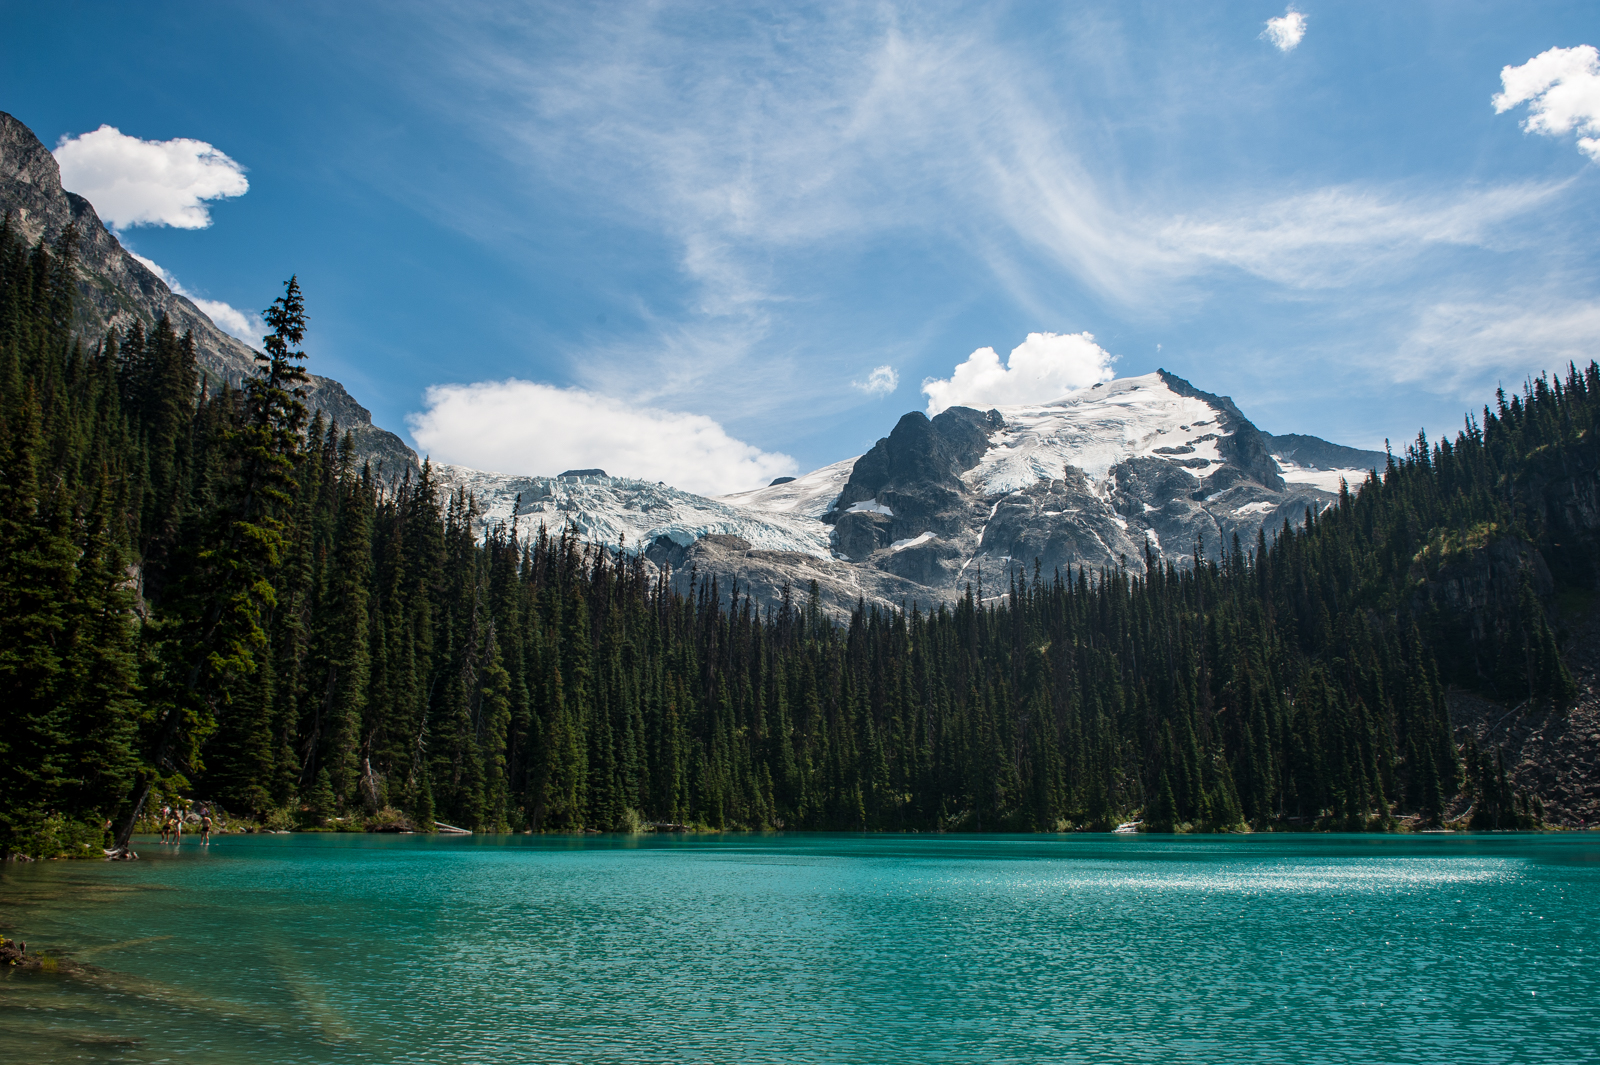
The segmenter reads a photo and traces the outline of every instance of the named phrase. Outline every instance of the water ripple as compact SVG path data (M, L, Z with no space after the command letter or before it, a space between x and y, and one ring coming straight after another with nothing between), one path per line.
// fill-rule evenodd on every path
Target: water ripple
M103 968L89 979L0 977L0 1023L18 1060L237 1062L1085 1062L1592 1061L1600 1044L1600 982L1593 965L1600 897L1600 839L1526 836L1405 839L1274 837L1222 840L767 836L654 839L244 837L130 866L48 865L0 873L0 922Z

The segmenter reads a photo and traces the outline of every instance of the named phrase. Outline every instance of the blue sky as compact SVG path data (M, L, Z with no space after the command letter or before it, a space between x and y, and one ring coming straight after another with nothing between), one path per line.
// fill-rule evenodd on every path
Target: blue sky
M1532 372L1600 354L1598 166L1580 146L1590 102L1581 53L1561 53L1568 81L1496 112L1502 72L1553 49L1600 43L1600 6L1592 3L1296 3L1304 35L1288 50L1264 33L1282 3L893 5L181 3L8 4L0 53L0 103L52 146L110 124L130 139L204 141L242 167L249 191L211 199L205 228L124 224L123 240L200 297L255 311L297 272L308 296L312 369L342 379L382 423L438 457L524 474L595 464L704 491L731 490L856 454L929 398L922 383L977 374L973 352L993 347L1004 398L1079 380L1168 369L1236 401L1263 428L1370 446L1458 428L1463 413ZM1004 361L1019 344L1045 361L1036 381Z

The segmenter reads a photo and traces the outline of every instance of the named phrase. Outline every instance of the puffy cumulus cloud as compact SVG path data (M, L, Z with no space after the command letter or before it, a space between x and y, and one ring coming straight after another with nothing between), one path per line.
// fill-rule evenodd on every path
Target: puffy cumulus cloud
M874 368L863 381L855 381L851 383L853 387L873 395L882 396L892 392L899 386L899 379L897 371L893 367L886 365L882 365Z
M1574 131L1580 134L1577 142L1579 149L1593 160L1600 162L1600 54L1594 46L1583 45L1571 48L1551 48L1519 66L1505 66L1501 72L1503 91L1491 98L1497 114L1525 103L1529 105L1529 114L1522 124L1524 130L1551 136L1562 136Z
M126 135L110 125L102 125L98 130L75 137L63 136L53 154L60 165L63 186L91 201L102 220L119 229L140 225L163 225L197 230L212 224L205 201L242 195L249 187L241 165L205 141L182 138L165 141L149 141Z
M1297 11L1291 6L1286 11L1284 15L1267 20L1265 28L1260 36L1285 53L1293 50L1302 40L1306 32L1307 18L1303 13Z
M950 380L926 379L921 390L928 395L928 414L933 415L956 405L980 408L1049 401L1073 390L1113 379L1111 364L1115 358L1095 343L1092 333L1073 334L1030 333L1022 344L1012 350L1004 366L992 346L978 349L956 367Z
M635 407L617 399L584 390L510 379L504 381L430 387L425 394L425 410L408 416L407 423L419 446L435 459L501 473L552 476L567 469L603 467L610 475L661 481L701 495L720 495L764 486L776 477L798 473L796 461L788 455L766 452L730 436L719 423L703 415Z
M186 289L174 276L150 259L129 249L130 254L165 283L175 293L188 299L208 317L221 330L251 345L259 345L266 332L266 326L260 315L240 310L225 302L203 298Z

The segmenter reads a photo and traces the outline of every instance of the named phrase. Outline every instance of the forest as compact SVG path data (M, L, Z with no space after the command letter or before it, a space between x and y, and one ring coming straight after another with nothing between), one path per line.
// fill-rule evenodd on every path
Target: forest
M1497 753L1455 743L1444 695L1453 686L1562 713L1578 692L1561 650L1552 588L1592 590L1594 545L1551 489L1597 468L1600 367L1537 378L1468 419L1454 440L1417 440L1323 511L1246 543L1198 544L1183 563L1147 556L1142 572L1019 569L946 605L828 617L810 588L764 610L740 587L698 577L683 595L626 545L586 545L561 528L527 539L480 523L473 498L440 490L428 466L397 482L379 482L338 429L303 404L305 307L294 279L270 308L256 375L239 387L203 379L190 341L162 319L91 337L73 334L74 236L29 247L6 219L0 242L0 854L101 854L163 800L202 799L235 826L308 830L458 826L481 832L634 831L653 823L708 829L1037 832L1104 830L1136 818L1147 831L1380 830L1438 822L1465 795L1474 828L1530 827L1540 820L1538 798L1513 793ZM1509 579L1467 581L1490 554L1518 560ZM1471 586L1482 594L1468 602L1438 590Z

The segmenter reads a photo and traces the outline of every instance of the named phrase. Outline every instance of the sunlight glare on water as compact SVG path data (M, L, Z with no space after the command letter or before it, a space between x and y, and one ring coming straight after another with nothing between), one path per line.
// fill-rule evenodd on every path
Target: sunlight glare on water
M1160 838L757 835L650 837L372 837L305 835L221 838L208 852L143 843L139 864L44 863L0 872L0 920L6 932L88 966L80 975L0 975L0 1029L15 1060L153 1062L583 1062L1592 1061L1600 1043L1600 982L1592 966L1600 901L1600 839L1585 836Z

